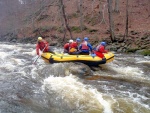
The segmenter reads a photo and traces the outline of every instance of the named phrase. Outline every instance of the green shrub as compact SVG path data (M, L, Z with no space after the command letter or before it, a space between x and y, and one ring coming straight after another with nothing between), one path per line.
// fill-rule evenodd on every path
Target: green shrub
M150 56L150 50L144 50L140 52L140 54L146 56Z
M40 31L43 32L48 32L53 28L50 26L42 26L33 30L33 33Z
M62 27L58 27L57 30L58 32L63 33L64 31Z
M68 14L68 19L77 18L80 16L76 13L74 13L69 15Z
M133 53L137 51L138 50L140 49L136 48L130 48L132 49L128 49L127 52L133 52Z
M89 29L88 32L90 33L94 33L98 31L99 30L93 29Z
M43 26L39 29L43 32L49 32L50 30L50 26Z
M71 27L71 31L73 31L77 33L80 33L81 31L80 27L76 26L72 26L74 27Z
M48 18L49 15L40 15L40 17L36 20L39 21L43 20L47 18Z

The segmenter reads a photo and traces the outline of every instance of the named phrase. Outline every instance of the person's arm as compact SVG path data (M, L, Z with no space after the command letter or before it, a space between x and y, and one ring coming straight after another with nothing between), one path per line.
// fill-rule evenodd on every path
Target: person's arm
M49 47L49 43L46 41L44 41L45 47L46 48L48 48Z
M65 44L64 47L65 50L67 50L69 46L68 44Z
M107 53L108 51L109 50L105 50L104 48L104 53Z
M63 48L64 48L64 53L68 53L69 45L70 44L66 43Z
M49 50L49 43L47 41L43 40L42 44L43 42L44 44L43 52L48 52Z
M36 54L39 55L39 44L37 44L36 47Z
M79 48L80 51L82 47L82 44L80 44L78 48Z
M87 45L90 49L91 53L92 52L92 48L91 44L88 43Z

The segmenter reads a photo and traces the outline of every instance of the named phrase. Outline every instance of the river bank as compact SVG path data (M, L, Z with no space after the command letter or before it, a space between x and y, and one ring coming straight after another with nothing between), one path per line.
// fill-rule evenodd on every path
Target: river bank
M114 42L112 42L110 37L100 39L90 38L89 42L95 47L102 41L106 41L107 43L107 49L113 51L121 53L127 53L131 52L132 53L136 53L144 55L150 55L150 32L148 32L144 34L141 36L138 35L140 34L139 32L131 31L129 36L123 41L122 42L123 36L124 35L116 35L116 41ZM10 33L9 33L4 36L3 35L0 39L1 42L6 41L4 42L17 43L28 43L35 44L37 40L37 37L32 37L18 38L17 35ZM70 39L66 39L63 41L61 37L53 36L45 38L50 44L50 45L53 46L63 47L63 45ZM75 41L75 38L74 39Z

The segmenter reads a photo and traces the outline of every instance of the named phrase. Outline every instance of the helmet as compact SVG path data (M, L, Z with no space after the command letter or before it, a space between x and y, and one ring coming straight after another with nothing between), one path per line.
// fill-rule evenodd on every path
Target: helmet
M72 43L73 41L74 40L69 40L69 43Z
M80 42L80 38L77 38L76 41L79 42Z
M86 37L85 36L84 41L88 41L88 37Z
M104 46L106 46L106 42L101 42L100 44Z
M38 41L41 41L42 39L42 37L38 37Z

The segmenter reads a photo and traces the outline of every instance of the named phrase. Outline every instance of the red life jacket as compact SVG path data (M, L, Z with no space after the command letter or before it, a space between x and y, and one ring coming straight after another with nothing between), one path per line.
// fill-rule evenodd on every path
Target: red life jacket
M69 51L70 53L75 52L78 50L78 43L76 42L72 42L69 46Z
M70 45L69 49L70 47L70 49L73 48L77 49L78 47L78 46L77 42L72 42Z
M45 43L43 42L38 42L39 48L41 50L43 50L45 47Z
M88 48L87 43L88 42L84 41L81 43L82 48L81 46L81 50L89 50L89 46Z
M38 42L36 46L36 52L37 52L37 54L39 55L39 49L42 51L43 50L43 52L47 52L48 50L50 48L48 47L49 44L48 44L48 42L44 41ZM45 48L45 49L44 48ZM44 49L44 50L43 49Z
M106 53L109 51L105 50L105 47L101 45L98 45L96 48L96 50L97 52Z
M107 53L107 49L106 51L105 48L103 45L99 45L96 47L96 51L93 52L99 57L101 58L105 58L104 57L103 53Z

